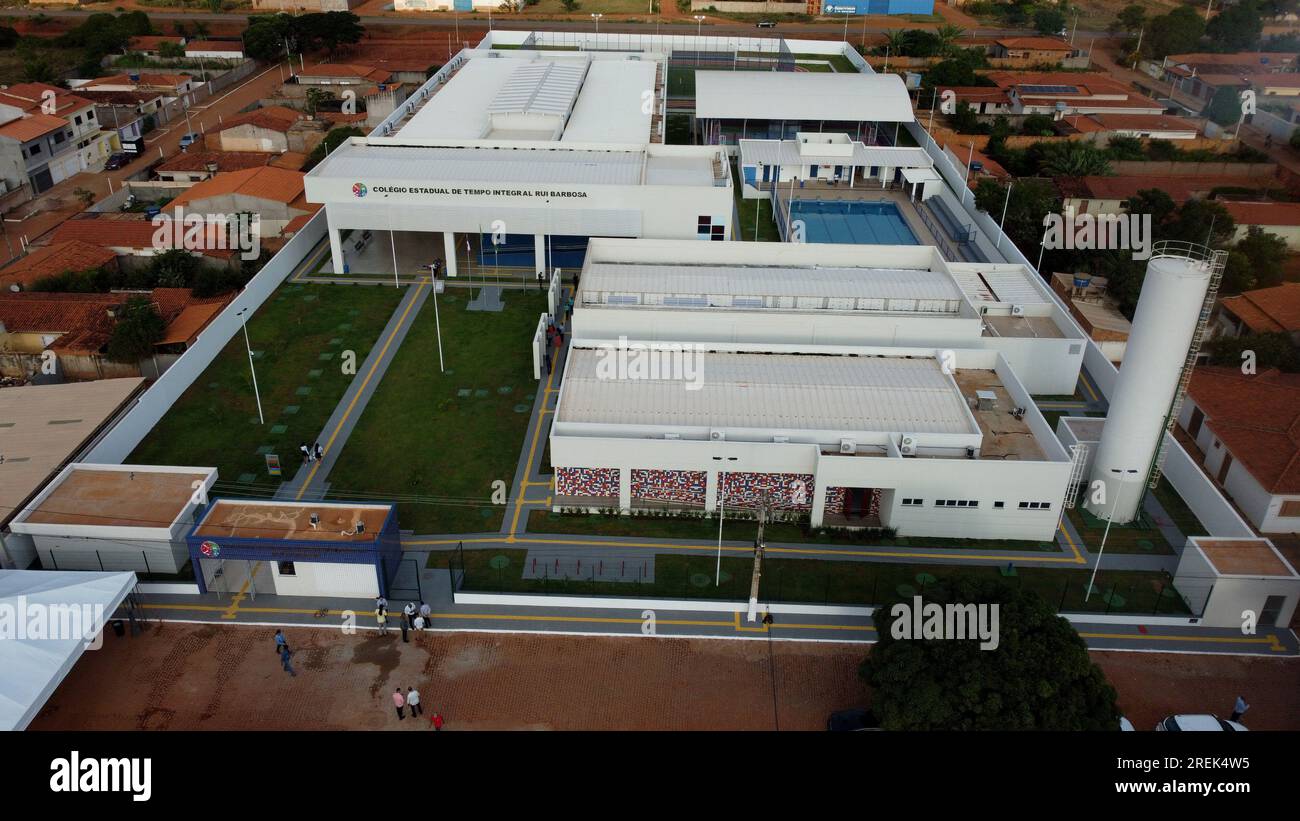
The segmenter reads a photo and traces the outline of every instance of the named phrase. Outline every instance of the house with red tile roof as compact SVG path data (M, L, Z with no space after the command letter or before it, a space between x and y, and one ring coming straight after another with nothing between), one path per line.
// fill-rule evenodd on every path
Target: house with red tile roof
M176 46L178 48L184 47L186 43L186 38L178 36L167 36L146 35L129 38L124 52L135 53L150 56L159 56L164 45Z
M36 194L76 174L100 166L117 147L115 132L100 129L93 101L45 83L19 83L0 89L0 174L9 189L29 185Z
M1233 240L1239 240L1246 235L1250 227L1258 227L1266 232L1282 237L1292 251L1300 250L1300 203L1282 202L1249 202L1225 201L1221 203L1236 222L1236 232Z
M975 114L986 114L993 115L1010 113L1012 109L1012 102L1006 90L997 87L977 86L950 86L939 89L940 95L945 96L951 91L954 99L954 104L965 103L970 107Z
M1121 176L1089 176L1055 180L1064 200L1063 207L1072 209L1077 213L1121 213L1125 211L1127 201L1142 191L1155 189L1166 192L1177 205L1190 199L1208 196L1214 189L1236 187L1258 188L1262 180L1257 177L1226 175L1202 175L1168 176L1130 174Z
M1161 114L1094 113L1089 115L1073 115L1063 118L1066 124L1081 133L1097 135L1093 138L1105 140L1115 136L1148 139L1180 140L1197 138L1200 130L1196 123L1184 118Z
M82 213L60 224L52 233L52 243L76 240L113 251L119 259L119 264L126 266L149 264L146 258L171 250L176 244L175 232L159 229L167 227L160 222L159 226L137 214L100 214ZM228 237L218 225L210 225L205 249L191 251L213 266L230 266L239 264L239 251L229 243ZM169 206L162 218L174 217L174 213Z
M1286 374L1273 370L1251 375L1243 374L1239 367L1202 367L1195 368L1178 420L1181 427L1199 448L1203 468L1226 492L1254 526L1264 533L1300 533L1300 374Z
M1043 36L1022 36L1020 37L1006 37L995 40L990 50L990 56L999 59L1021 60L1027 62L1056 63L1077 53L1076 49L1063 39Z
M987 77L1008 94L1015 114L1043 114L1060 117L1078 114L1111 113L1149 114L1155 115L1164 113L1165 105L1128 89L1126 85L1102 74L1089 72L1015 72L1001 71L988 73Z
M289 151L307 154L323 139L328 125L287 106L269 106L255 109L225 120L218 129L209 132L206 138L208 148L222 151L280 153Z
M264 166L270 163L277 155L260 152L191 151L178 154L155 167L154 172L160 180L178 182L198 182L209 179L219 173L244 170Z
M263 236L278 236L286 225L297 217L314 214L320 208L319 204L306 202L302 172L268 166L219 174L196 184L182 193L169 204L169 209L179 209L185 213L222 214L254 213L259 215Z
M0 293L0 347L10 355L0 358L0 373L6 376L26 376L33 366L38 367L45 350L56 354L62 376L72 379L93 379L142 375L139 364L109 361L106 353L122 308L132 298L143 296L149 300L166 325L165 335L154 345L158 353L180 353L195 340L200 332L234 297L234 293L208 298L195 298L187 288L158 288L151 291L117 291L105 294L24 292L20 293Z
M117 265L117 255L109 249L76 240L71 240L44 246L29 246L28 253L15 259L0 269L0 292L11 292L16 288L22 291L41 278L61 274L69 271L78 272L99 269L115 269Z
M1300 283L1288 282L1276 286L1245 291L1237 295L1221 298L1217 307L1213 327L1214 336L1239 336L1249 334L1287 333L1296 345L1300 347Z

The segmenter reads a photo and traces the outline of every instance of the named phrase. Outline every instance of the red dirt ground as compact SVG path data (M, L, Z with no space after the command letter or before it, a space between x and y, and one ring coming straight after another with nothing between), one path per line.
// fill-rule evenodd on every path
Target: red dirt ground
M273 630L259 626L156 624L134 640L107 636L102 650L86 653L31 726L36 730L86 729L427 729L427 721L397 720L389 701L393 687L417 686L426 708L440 709L449 729L626 729L641 730L770 729L775 726L768 642L626 637L573 637L521 634L429 633L408 644L367 631L351 636L327 629L291 628L286 632L295 651L296 679L283 672L273 654ZM1300 660L1156 653L1100 652L1093 655L1120 693L1120 706L1139 729L1150 729L1163 716L1176 712L1214 712L1226 717L1239 693L1253 706L1244 721L1254 729L1300 729ZM780 729L819 730L831 711L866 704L869 696L856 671L866 649L859 645L774 642Z

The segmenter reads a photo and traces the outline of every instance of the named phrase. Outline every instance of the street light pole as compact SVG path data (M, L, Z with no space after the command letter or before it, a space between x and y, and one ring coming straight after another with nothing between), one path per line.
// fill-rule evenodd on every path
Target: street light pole
M720 577L723 525L725 509L725 482L726 470L719 470L718 489L720 498L719 507L719 518L718 543L715 576L715 587L720 585ZM724 456L711 457L716 461L724 461ZM736 461L736 457L725 457L727 461Z
M1000 242L1001 238L1004 234L1003 228L1009 205L1009 197L1015 181L1009 181L1006 196L1004 202L1004 208L999 225L999 234L995 245L995 249L1000 250Z
M590 15L595 22L595 33L598 37L599 31L599 19L604 15L601 13L592 13Z
M1108 519L1095 563L1085 595L1085 603L1089 600L1104 552L1105 545L1112 521L1123 491L1122 481L1115 493L1115 499L1112 505L1111 515ZM1123 471L1112 468L1112 472L1118 474L1122 477ZM1137 472L1134 470L1128 470L1129 474Z
M253 356L246 327L246 321L249 308L243 308L235 314L241 319L241 325L246 344L246 348L250 365L250 370L259 416L259 424L264 424L264 418L258 385L256 378Z

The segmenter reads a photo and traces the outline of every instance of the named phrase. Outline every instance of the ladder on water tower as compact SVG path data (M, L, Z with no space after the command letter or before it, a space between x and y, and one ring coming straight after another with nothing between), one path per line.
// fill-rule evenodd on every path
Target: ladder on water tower
M1228 252L1223 250L1214 250L1206 261L1210 271L1210 280L1172 402L1166 420L1165 433L1171 436L1190 382L1209 320L1215 304ZM1149 489L1156 489L1162 474L1162 467L1168 445L1168 438L1163 434L1153 462L1148 485Z
M1066 509L1075 507L1081 485L1084 480L1084 471L1087 461L1088 445L1080 443L1071 446L1072 456L1072 465L1067 486L1067 490L1064 502Z

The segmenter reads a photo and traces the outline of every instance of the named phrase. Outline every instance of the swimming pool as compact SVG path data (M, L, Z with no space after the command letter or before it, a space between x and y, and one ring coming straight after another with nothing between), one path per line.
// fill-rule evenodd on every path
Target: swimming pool
M792 204L791 221L802 220L804 225L804 241L814 243L910 245L920 244L916 236L909 227L895 203L882 201L819 201L797 200Z

